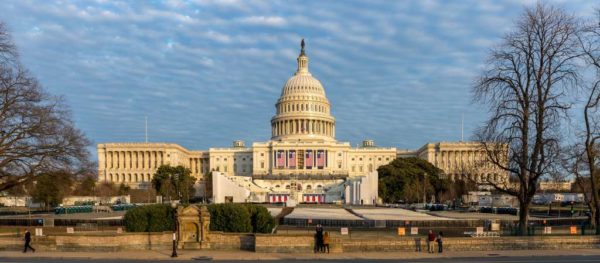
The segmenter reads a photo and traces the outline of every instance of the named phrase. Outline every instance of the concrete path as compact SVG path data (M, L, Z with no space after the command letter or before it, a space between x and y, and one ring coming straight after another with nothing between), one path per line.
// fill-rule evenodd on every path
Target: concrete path
M578 249L576 250L529 250L507 251L472 251L446 252L442 254L430 254L422 252L384 252L317 254L295 253L260 253L240 251L178 251L179 256L176 260L249 260L253 261L262 260L339 260L362 259L398 260L405 259L430 259L453 258L479 258L518 257L529 257L542 256L546 257L557 256L600 256L600 249ZM172 251L160 250L158 251L139 251L117 252L48 252L24 253L16 251L4 251L0 252L0 261L6 261L2 259L41 259L45 258L54 259L111 259L134 260L174 260L170 256Z

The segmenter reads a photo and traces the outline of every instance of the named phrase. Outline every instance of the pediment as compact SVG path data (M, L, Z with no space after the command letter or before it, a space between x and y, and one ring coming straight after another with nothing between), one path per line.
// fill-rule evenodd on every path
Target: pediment
M181 216L199 216L200 214L200 210L197 206L193 205L191 205L186 207L185 207L179 211L178 210L178 215Z

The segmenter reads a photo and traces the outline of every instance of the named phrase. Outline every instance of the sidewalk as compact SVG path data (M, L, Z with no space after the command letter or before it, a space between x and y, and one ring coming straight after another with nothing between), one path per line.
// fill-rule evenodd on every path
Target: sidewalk
M205 259L220 260L302 260L325 259L410 259L433 258L454 258L475 257L479 258L490 257L503 257L518 256L522 257L533 256L564 256L575 255L579 256L592 255L600 255L600 249L577 249L575 250L527 250L505 251L452 251L441 254L430 254L423 252L373 252L324 254L290 253L259 253L243 251L198 251L186 250L178 251L178 260L190 260L194 259L199 260ZM110 252L111 253L102 252L48 252L24 253L17 251L2 251L0 258L40 258L69 259L126 259L149 260L175 260L170 257L172 251L162 250L148 250L144 251Z

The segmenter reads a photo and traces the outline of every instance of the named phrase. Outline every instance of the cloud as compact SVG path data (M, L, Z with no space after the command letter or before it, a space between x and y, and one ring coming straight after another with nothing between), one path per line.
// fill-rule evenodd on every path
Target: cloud
M245 17L239 20L243 23L252 25L273 26L282 26L286 25L286 21L284 18L277 16L252 16L248 17Z
M77 125L95 142L143 141L144 116L148 116L151 141L174 142L191 149L228 146L232 140L263 141L270 138L269 120L274 114L274 105L285 82L295 71L300 39L306 39L311 72L324 84L336 121L338 139L350 141L353 145L365 138L372 138L380 145L415 149L429 141L458 140L460 117L464 113L467 135L486 117L482 106L470 104L470 89L473 79L480 71L488 51L512 26L525 3L517 0L508 2L486 1L344 1L241 1L237 0L159 1L2 1L0 2L0 20L7 23L19 48L23 62L50 92L64 96L72 108ZM591 1L554 2L575 14L590 15Z

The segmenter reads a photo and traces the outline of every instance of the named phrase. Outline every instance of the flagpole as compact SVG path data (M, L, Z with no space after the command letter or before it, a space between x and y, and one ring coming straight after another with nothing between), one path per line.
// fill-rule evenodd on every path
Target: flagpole
M145 142L148 143L148 119L146 115L145 118Z
M461 142L464 142L464 113L462 114L461 123Z

